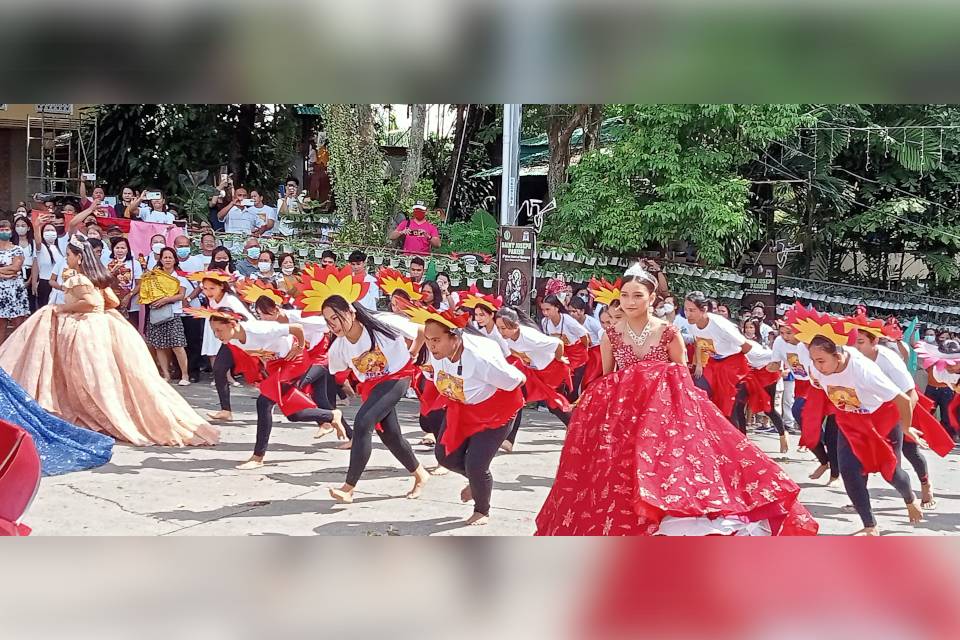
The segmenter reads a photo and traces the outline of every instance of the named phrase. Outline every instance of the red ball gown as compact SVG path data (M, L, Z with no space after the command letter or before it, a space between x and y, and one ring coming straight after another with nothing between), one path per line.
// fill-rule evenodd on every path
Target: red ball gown
M538 535L815 535L819 526L798 498L800 489L781 468L737 430L694 383L686 367L669 361L668 348L676 330L668 325L659 341L641 358L616 330L609 333L618 370L596 381L582 397L571 419L554 484L536 520Z

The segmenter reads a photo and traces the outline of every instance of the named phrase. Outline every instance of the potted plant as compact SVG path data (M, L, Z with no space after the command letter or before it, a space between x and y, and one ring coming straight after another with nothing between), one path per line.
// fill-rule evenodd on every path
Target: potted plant
M488 289L492 288L494 282L492 278L488 278L483 280L483 286Z
M450 280L450 285L453 287L459 287L461 283L461 279L458 277L451 277Z
M481 273L487 274L491 273L492 267L492 265L488 264L484 264L479 267L481 268L480 269Z
M378 254L373 256L374 264L377 265L382 265L384 262L385 257L381 254Z

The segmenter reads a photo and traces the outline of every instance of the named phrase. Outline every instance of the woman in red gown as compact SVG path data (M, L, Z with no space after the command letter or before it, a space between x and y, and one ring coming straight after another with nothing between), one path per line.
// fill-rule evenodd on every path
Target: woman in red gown
M554 485L536 520L538 535L814 535L819 525L798 501L799 487L769 458L731 425L704 393L695 387L685 364L685 345L673 326L649 314L657 284L653 276L636 266L626 272L619 302L626 317L601 339L605 375L585 392L571 419Z

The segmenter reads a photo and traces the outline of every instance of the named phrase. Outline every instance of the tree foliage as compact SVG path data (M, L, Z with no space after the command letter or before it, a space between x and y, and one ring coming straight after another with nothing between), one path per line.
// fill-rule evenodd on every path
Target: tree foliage
M562 240L581 248L593 248L618 253L632 253L681 241L693 242L703 259L713 263L723 262L725 242L745 230L751 184L738 171L773 140L788 135L806 120L800 105L622 105L621 112L625 125L619 142L586 154L571 171L571 183L559 193L557 211L548 217L547 239Z

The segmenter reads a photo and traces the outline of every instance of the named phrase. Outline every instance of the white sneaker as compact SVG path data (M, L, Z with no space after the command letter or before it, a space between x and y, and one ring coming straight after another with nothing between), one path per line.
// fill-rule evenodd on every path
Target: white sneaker
M405 398L410 399L417 399L416 391L412 388L408 388L405 394Z

